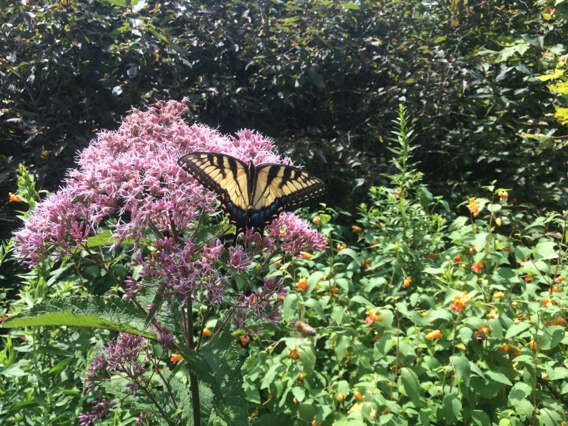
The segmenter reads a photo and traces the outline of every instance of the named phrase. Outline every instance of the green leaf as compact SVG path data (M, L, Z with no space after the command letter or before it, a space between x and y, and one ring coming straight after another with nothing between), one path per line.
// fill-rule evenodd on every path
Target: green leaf
M555 250L556 245L554 241L546 240L542 240L534 247L533 251L535 255L535 260L546 259L557 259L558 255Z
M506 339L510 339L528 330L532 327L531 323L527 321L524 321L517 324L513 324L507 331L505 337Z
M445 395L443 402L443 408L442 410L444 414L445 424L454 424L458 421L461 416L462 408L462 404L460 399L458 395L454 393Z
M402 393L409 397L409 398L417 408L424 406L423 398L421 394L421 389L419 384L418 377L415 372L408 368L404 367L400 370L400 389Z
M75 296L62 299L56 299L37 304L31 309L3 323L3 327L7 328L41 326L66 326L113 330L143 336L150 339L156 339L155 335L144 330L144 317L134 303L115 297L110 298L98 297L81 297Z
M248 424L248 415L245 402L245 395L242 384L241 363L241 358L235 346L237 341L226 328L219 335L209 341L198 354L187 349L181 352L191 367L192 371L201 380L209 385L214 396L214 405L216 413L229 424Z
M487 370L489 371L486 371L486 376L494 381L505 385L512 386L512 382L508 379L506 375L500 372L495 371L491 370Z
M489 417L484 411L478 410L473 410L472 413L471 421L471 425L480 426L490 426L491 422Z

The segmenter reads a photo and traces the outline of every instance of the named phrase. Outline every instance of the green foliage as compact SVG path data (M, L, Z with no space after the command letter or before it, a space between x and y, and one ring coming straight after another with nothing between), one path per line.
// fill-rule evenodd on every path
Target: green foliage
M444 205L438 197L422 197L420 174L410 165L408 153L412 151L406 121L403 114L397 124L397 175L391 176L392 188L376 188L374 199L361 209L358 225L352 228L360 241L346 248L332 246L325 257L318 255L279 268L296 289L287 296L284 305L285 318L300 318L316 329L315 336L290 329L291 336L275 339L268 333L253 347L244 368L247 399L258 407L259 424L277 412L295 419L287 424L305 424L306 420L326 424L400 424L402 418L405 424L528 424L557 424L566 420L564 391L568 372L564 364L568 341L566 337L566 290L563 282L566 275L566 214L551 213L526 226L517 223L505 189L487 186L488 199L472 198L466 204L470 216L455 215L446 228L437 210ZM329 236L340 237L341 229L327 223ZM302 286L302 278L307 278L308 287Z

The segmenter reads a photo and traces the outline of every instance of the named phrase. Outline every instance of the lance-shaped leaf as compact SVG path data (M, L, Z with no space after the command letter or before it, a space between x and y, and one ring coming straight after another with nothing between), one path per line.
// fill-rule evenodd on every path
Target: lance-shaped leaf
M94 296L92 297L71 297L52 300L38 304L29 310L3 323L3 327L8 328L42 326L66 326L113 330L138 335L154 340L157 338L150 332L145 330L144 323L144 316L134 303L116 297L108 298Z

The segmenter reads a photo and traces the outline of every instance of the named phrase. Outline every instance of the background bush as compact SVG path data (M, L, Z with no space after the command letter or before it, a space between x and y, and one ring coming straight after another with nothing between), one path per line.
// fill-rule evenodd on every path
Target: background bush
M23 161L39 174L40 187L57 188L77 149L84 147L97 129L113 127L128 110L159 99L188 97L190 118L231 132L242 127L255 128L278 140L280 147L336 188L327 201L353 211L370 185L384 183L381 173L388 172L390 154L383 143L399 102L403 101L416 118L417 144L416 158L421 161L426 181L449 200L458 199L476 182L486 184L488 175L515 189L515 197L540 206L565 207L564 182L567 161L561 138L546 146L519 134L556 134L559 126L547 116L562 99L553 96L536 76L554 68L564 50L565 8L561 3L554 10L544 2L481 1L468 3L443 1L428 5L412 1L331 2L323 1L235 1L149 2L127 7L119 1L110 3L81 1L4 3L0 12L3 58L0 62L0 84L3 89L0 135L3 141L1 193L15 189L14 169ZM4 219L16 225L5 210Z

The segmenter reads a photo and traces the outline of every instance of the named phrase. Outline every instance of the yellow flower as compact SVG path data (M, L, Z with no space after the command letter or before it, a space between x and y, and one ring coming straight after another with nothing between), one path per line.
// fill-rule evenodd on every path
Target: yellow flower
M497 308L493 308L486 316L487 318L491 319L495 318L498 314L498 310Z
M412 278L410 277L406 277L404 281L403 286L404 288L408 288L410 285L412 281Z
M496 218L495 221L496 224L499 228L502 224L502 219L500 218Z
M507 199L508 197L508 192L506 191L500 191L498 194L500 200L503 201Z

